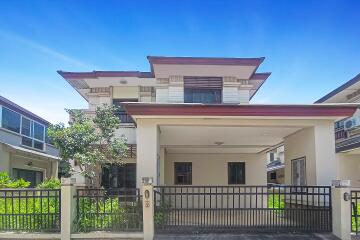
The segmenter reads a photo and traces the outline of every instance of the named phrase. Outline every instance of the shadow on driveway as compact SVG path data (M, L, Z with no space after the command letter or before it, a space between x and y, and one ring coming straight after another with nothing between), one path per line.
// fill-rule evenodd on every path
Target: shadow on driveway
M338 240L340 239L329 233L325 234L312 234L290 233L285 234L281 233L260 233L258 234L198 234L194 235L184 234L157 234L155 237L156 240L173 240L171 239L178 240L218 240L216 239L223 240L233 240L237 239L248 240L266 240L270 239L283 240L298 240L302 239L325 240Z

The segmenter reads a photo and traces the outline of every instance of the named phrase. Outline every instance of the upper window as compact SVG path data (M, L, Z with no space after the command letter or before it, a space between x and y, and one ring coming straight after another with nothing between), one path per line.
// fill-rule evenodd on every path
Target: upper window
M31 147L40 150L44 150L45 134L45 130L46 132L45 126L30 119L25 117L18 113L4 107L0 106L1 110L1 127L17 133L21 134L22 138L21 139L21 144L25 146Z
M174 166L175 182L175 184L180 185L191 185L192 183L192 163L190 162L176 162Z
M196 77L184 76L184 103L203 103L207 104L222 103L222 78L218 77Z
M18 133L20 133L20 128L21 116L20 114L8 109L3 107L2 110L2 127L11 131Z
M243 162L229 162L228 165L228 184L245 184L245 163Z

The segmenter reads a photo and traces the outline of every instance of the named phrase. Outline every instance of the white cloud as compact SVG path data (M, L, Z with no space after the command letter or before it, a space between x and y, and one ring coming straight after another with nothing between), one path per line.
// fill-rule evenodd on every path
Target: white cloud
M9 39L9 40L18 42L28 46L36 50L54 58L68 63L71 64L90 69L95 69L96 67L84 62L64 54L56 50L50 48L44 45L38 43L31 40L18 35L0 30L0 36Z

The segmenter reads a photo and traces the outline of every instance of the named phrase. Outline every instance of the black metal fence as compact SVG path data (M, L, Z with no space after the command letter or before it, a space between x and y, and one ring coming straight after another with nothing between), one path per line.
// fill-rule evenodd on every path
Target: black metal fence
M0 231L17 231L40 232L56 232L60 231L61 220L60 199L60 195L61 193L59 189L54 190L36 189L0 189Z
M204 232L240 231L245 232L258 231L269 232L329 232L332 230L331 207L331 188L326 186L205 186L160 186L155 188L155 223L157 232L182 232L186 231L191 233Z
M139 189L125 189L77 189L77 193L75 197L77 202L77 216L75 222L77 232L99 231L103 230L114 231L138 231L142 230L142 201Z
M352 190L351 193L351 231L354 233L359 234L360 232L360 190Z

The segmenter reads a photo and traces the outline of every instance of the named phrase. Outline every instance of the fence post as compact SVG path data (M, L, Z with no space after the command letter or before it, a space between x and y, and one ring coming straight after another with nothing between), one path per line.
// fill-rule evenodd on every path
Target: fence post
M142 180L142 187L143 209L143 224L144 240L153 240L154 236L154 198L153 194L154 192L153 185L153 181L151 177L143 177Z
M72 228L76 214L76 201L74 200L74 196L76 192L76 188L74 185L77 179L73 178L62 178L61 181L61 240L70 240L71 238Z
M351 240L351 201L350 190L351 183L350 185L350 180L333 180L332 183L332 222L333 234L343 240Z

